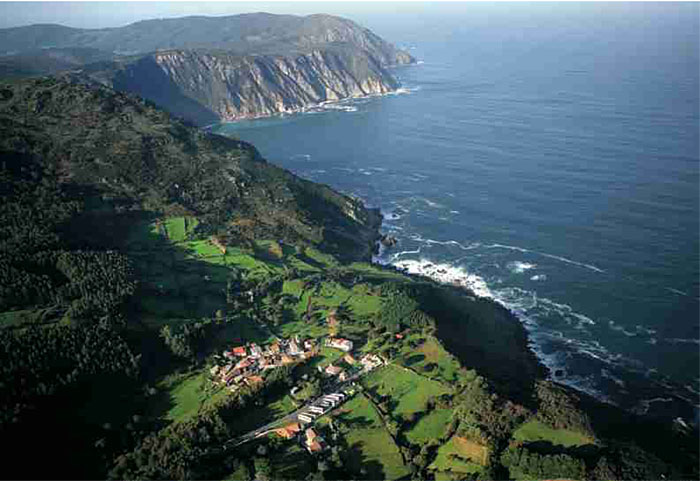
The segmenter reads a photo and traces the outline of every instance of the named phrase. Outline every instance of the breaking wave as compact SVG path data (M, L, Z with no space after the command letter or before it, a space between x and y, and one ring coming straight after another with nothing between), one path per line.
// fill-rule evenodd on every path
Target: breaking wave
M519 261L513 261L515 262L507 263L507 267L511 272L516 273L523 273L527 270L534 269L537 265Z

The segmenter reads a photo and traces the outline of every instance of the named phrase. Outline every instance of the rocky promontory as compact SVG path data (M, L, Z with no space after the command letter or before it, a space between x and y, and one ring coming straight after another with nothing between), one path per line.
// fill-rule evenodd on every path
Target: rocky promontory
M64 71L124 92L136 93L175 114L200 125L302 111L307 108L321 103L390 92L399 88L399 83L389 70L391 66L413 63L413 58L368 30L349 20L328 15L293 16L258 13L223 17L190 17L144 21L114 29L75 29L54 25L40 25L0 30L0 53L3 59L0 71L8 75L15 71L18 75L55 73Z

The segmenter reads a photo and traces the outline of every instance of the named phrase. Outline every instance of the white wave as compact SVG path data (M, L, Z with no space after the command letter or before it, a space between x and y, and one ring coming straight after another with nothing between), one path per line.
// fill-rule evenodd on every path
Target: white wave
M543 310L546 315L550 315L552 313L559 315L566 323L571 324L572 318L578 320L577 327L581 327L582 324L595 325L595 321L580 313L575 312L573 308L567 304L562 303L558 303L547 298L539 298L537 307Z
M611 319L608 323L610 329L614 330L615 331L623 333L625 336L632 337L636 336L639 334L635 331L636 332L627 331L624 327L617 324L613 321Z
M408 254L419 254L421 249L420 250L420 246L417 250L411 250L401 251L397 253L394 254L389 262L392 263L396 260L400 258L402 256Z
M700 339L682 338L666 338L662 340L665 342L676 344L678 343L683 344L689 343L692 344L696 344L700 345Z
M670 292L684 296L688 297L688 294L684 292L670 287L666 287L665 289Z
M532 275L534 276L530 277L530 280L537 281L543 281L547 279L547 275L545 274L540 274L536 275Z
M445 241L441 241L430 239L426 239L421 236L417 234L410 237L417 242L422 242L426 244L447 245L455 245L461 249L466 251L475 249L483 245L480 243L472 243L466 246L458 242L453 240Z
M401 218L402 217L398 214L394 212L390 213L382 213L382 216L384 220L397 220Z
M638 325L636 325L635 328L636 328L638 332L644 333L648 335L652 335L657 333L658 332L654 329L648 328L644 326Z
M524 262L519 261L515 261L507 264L506 266L511 272L516 273L523 273L527 270L535 268L537 264L532 264Z
M302 158L306 160L310 160L311 159L311 155L309 154L295 154L290 157L291 160Z
M422 60L420 60L416 62L415 65L423 65L425 62Z
M429 199L425 198L421 199L429 206L434 208L438 208L443 207L442 205Z
M615 383L619 386L623 388L626 387L625 382L619 378L611 374L609 370L603 368L602 370L601 368L601 376L605 378L609 379Z
M467 288L473 292L476 296L494 299L493 294L483 279L476 275L469 273L465 269L448 264L434 263L425 259L419 260L405 260L392 262L393 265L402 269L411 274L416 274L431 278L442 283L456 285Z
M604 273L605 271L595 266L571 260L563 257L531 250L515 246L506 245L500 244L492 244L484 247L489 248L501 248L505 249L514 250L525 253L532 253L557 260L562 262L587 268L596 272Z
M450 213L455 214L460 214L460 212L456 210L451 210Z
M657 402L670 402L674 400L671 398L652 398L654 399L644 400L640 401L638 405L632 408L632 412L637 413L635 414L643 415L647 413L649 409L651 404Z

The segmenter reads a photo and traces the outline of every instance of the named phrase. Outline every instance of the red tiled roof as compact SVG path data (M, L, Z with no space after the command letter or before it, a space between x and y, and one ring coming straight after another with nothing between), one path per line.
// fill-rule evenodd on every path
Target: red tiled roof
M263 383L264 381L262 377L258 376L251 376L247 378L250 382L257 383Z

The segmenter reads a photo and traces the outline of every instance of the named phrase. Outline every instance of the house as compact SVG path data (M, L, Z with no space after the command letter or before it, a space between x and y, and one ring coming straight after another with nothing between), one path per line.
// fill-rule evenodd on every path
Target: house
M239 347L234 347L231 352L236 356L241 357L245 357L248 355L247 350L245 346L237 346Z
M354 357L350 354L346 354L343 358L343 359L347 364L352 365L356 363L356 361Z
M252 364L248 359L244 359L240 361L235 367L237 369L243 370L249 368Z
M326 345L335 348L348 352L352 350L353 346L352 341L346 339L340 338L331 338L326 341Z
M309 340L306 340L304 343L304 347L306 350L310 350L313 349L314 345L313 341Z
M299 355L303 352L299 347L297 343L293 340L289 343L288 348L288 353L291 355L295 356Z
M335 366L331 364L325 369L325 373L329 375L334 376L338 375L343 372L343 369L337 366Z
M222 240L216 236L211 236L210 240L212 244L216 246L223 254L226 254L226 247Z
M263 353L261 348L255 344L251 344L250 347L250 355L255 358L257 358L261 357Z
M280 344L276 342L269 347L269 350L274 354L279 354L281 351Z
M322 451L324 442L323 438L318 435L312 428L308 428L305 432L305 444L308 451L313 454Z
M343 382L347 380L349 376L347 372L348 371L344 371L340 373L338 377L339 379L339 381Z
M318 435L313 428L307 428L305 432L306 439L307 443L312 442L318 437Z
M309 423L314 419L304 414L299 414L297 418L306 423Z
M235 375L233 372L231 372L222 377L223 382L228 385L229 384L233 383L236 376Z
M264 381L262 377L258 376L249 376L246 380L249 385L251 386L260 384L264 383Z
M373 354L368 354L361 359L361 363L366 370L371 370L376 367L382 364L382 360L377 356Z
M225 358L230 360L236 357L236 355L231 351L226 351L222 353Z
M220 368L219 366L213 366L210 370L210 375L212 376L216 376Z
M282 428L274 430L276 434L285 439L290 439L294 437L294 436L301 431L301 427L299 423L292 423Z
M307 449L308 449L310 453L314 453L321 452L323 449L320 443L319 443L315 441L307 445Z
M284 364L289 364L294 362L294 358L293 358L287 354L282 354L281 358L281 362Z

